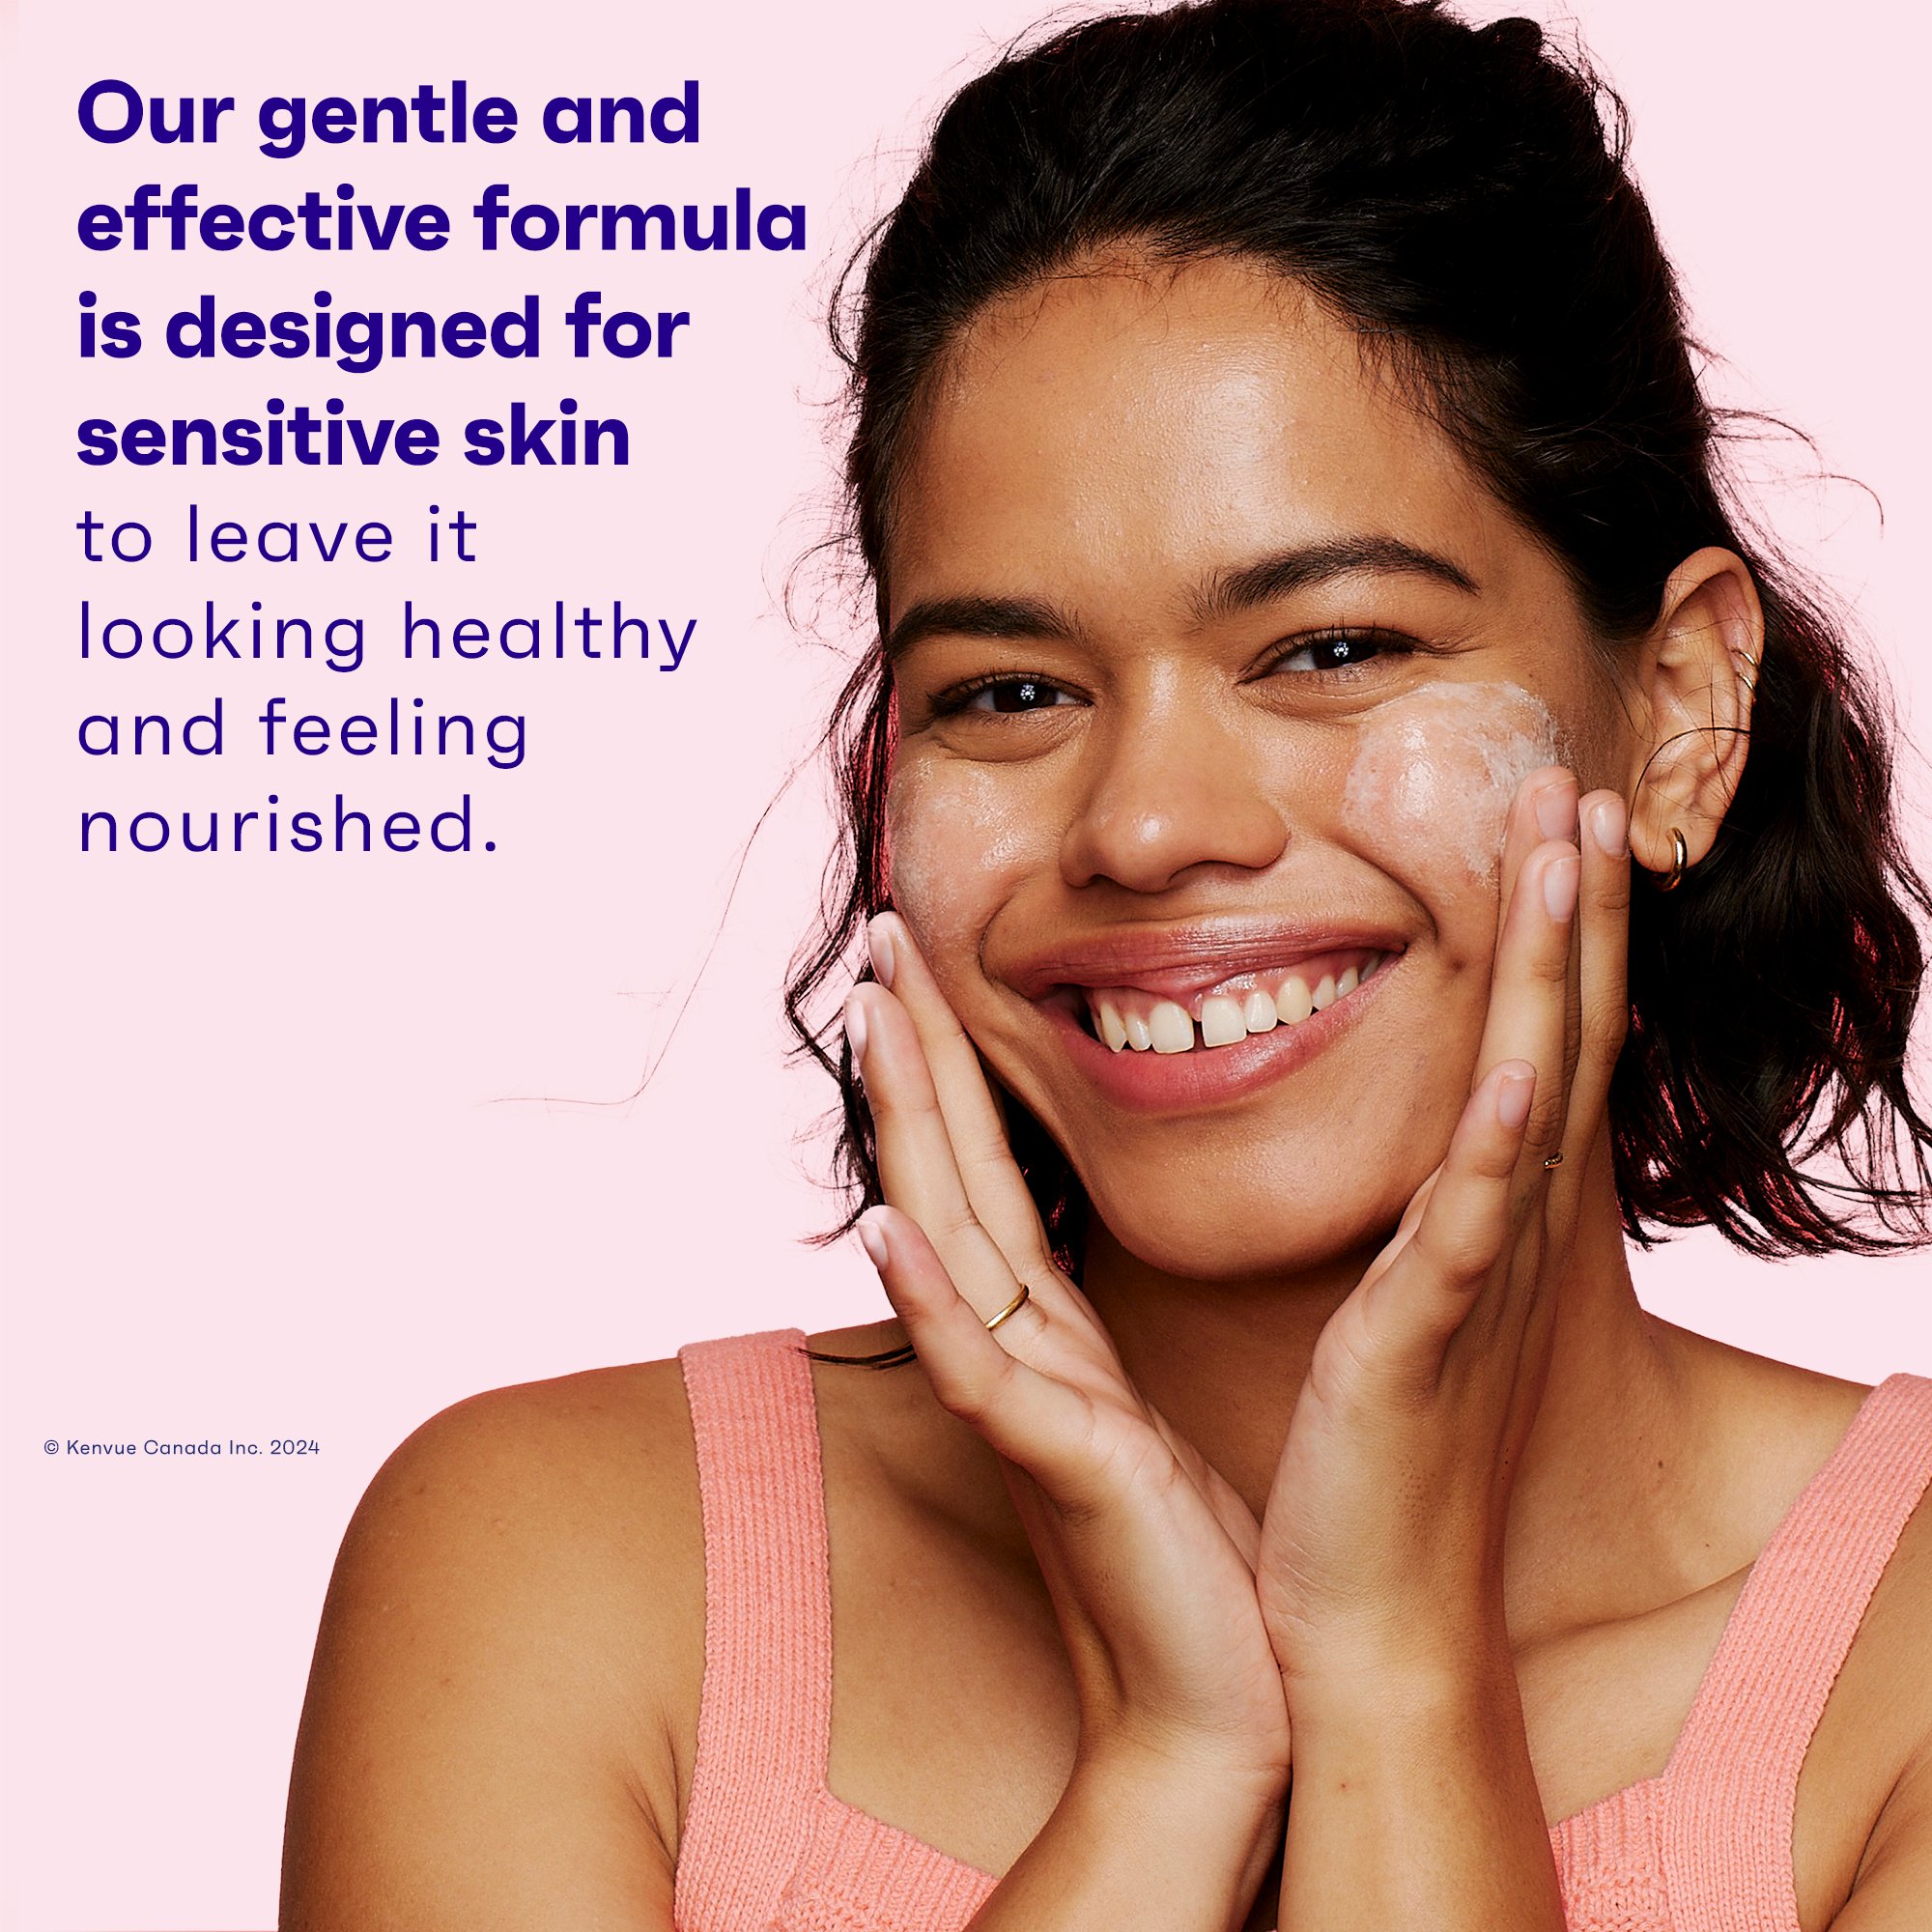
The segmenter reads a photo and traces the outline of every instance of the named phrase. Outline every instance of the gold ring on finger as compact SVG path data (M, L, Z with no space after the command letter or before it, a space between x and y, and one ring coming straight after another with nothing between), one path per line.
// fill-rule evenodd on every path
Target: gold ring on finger
M1031 1287L1023 1284L1017 1294L1001 1310L985 1321L985 1326L990 1333L1012 1315L1030 1299Z
M1559 1150L1541 1163L1546 1170L1552 1170L1561 1165L1564 1159L1563 1150Z

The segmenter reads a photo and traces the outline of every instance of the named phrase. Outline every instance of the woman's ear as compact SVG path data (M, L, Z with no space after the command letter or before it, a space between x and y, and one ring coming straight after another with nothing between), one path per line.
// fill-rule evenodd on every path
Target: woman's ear
M1664 587L1658 621L1628 664L1639 725L1629 775L1630 838L1634 862L1653 872L1669 873L1673 861L1672 827L1684 833L1688 867L1708 853L1741 778L1748 744L1747 726L1764 637L1763 611L1748 567L1733 551L1709 546L1690 555L1673 571Z

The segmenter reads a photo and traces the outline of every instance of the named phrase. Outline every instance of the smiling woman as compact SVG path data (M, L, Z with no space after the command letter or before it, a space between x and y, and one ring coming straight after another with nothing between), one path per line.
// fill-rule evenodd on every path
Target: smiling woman
M1616 98L1520 19L1475 31L1432 0L1209 0L1091 20L1009 54L950 102L905 195L862 249L837 326L851 367L850 526L878 622L828 729L846 812L833 898L786 993L803 1046L838 1079L849 1213L896 1316L868 1329L696 1342L667 1362L491 1393L432 1420L390 1459L351 1526L327 1607L292 1789L282 1929L589 1926L1344 1932L1904 1932L1932 1909L1931 1382L1904 1374L1869 1390L1723 1348L1642 1313L1628 1250L1697 1221L1759 1256L1924 1245L1931 1131L1903 1080L1928 893L1898 843L1883 708L1802 575L1740 534L1672 274L1626 167Z

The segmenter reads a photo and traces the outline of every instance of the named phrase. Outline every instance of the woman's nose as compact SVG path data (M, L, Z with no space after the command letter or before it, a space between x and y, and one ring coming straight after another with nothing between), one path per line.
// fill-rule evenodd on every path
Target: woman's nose
M1262 749L1253 735L1265 722L1235 705L1233 715L1202 696L1170 691L1159 703L1118 711L1087 743L1079 800L1060 847L1063 876L1069 886L1083 886L1104 878L1134 892L1161 893L1194 866L1218 863L1261 870L1280 857L1288 840L1287 822L1271 797Z

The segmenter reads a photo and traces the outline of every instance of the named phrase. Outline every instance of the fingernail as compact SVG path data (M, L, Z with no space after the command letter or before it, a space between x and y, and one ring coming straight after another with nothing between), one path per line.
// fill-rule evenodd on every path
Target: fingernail
M872 916L867 925L867 944L874 976L880 984L891 989L896 966L890 931L882 923L884 914Z
M1591 822L1593 837L1603 852L1612 858L1623 858L1627 853L1627 810L1621 799L1601 800L1592 810Z
M1546 838L1575 838L1577 835L1577 794L1567 783L1548 787L1538 794L1535 809L1539 829Z
M1569 852L1547 866L1544 874L1544 894L1548 914L1552 921L1563 921L1570 917L1577 903L1581 856Z
M1502 1124L1511 1131L1520 1129L1528 1116L1535 1083L1534 1072L1512 1072L1504 1078L1497 1101L1497 1115Z
M883 1272L888 1263L888 1250L884 1231L868 1218L862 1218L856 1225L862 1246L876 1269Z
M863 1003L855 996L848 997L843 1012L844 1031L850 1046L854 1068L862 1074L867 1037L867 1023Z

